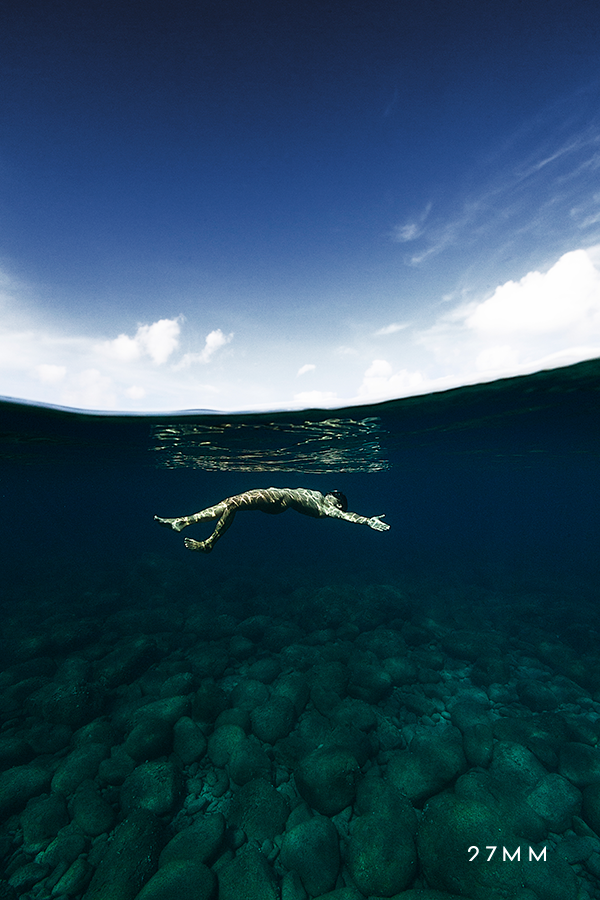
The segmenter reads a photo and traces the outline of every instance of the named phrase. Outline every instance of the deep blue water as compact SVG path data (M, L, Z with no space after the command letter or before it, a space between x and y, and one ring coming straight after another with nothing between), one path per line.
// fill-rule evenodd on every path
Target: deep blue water
M128 573L143 565L176 567L186 590L224 580L233 573L255 582L254 593L282 580L357 582L422 580L470 596L480 588L502 595L507 608L516 594L540 592L570 606L572 619L596 626L595 602L599 574L600 400L600 361L421 397L344 410L248 415L193 413L152 416L92 415L10 402L0 404L0 431L2 519L0 523L6 605L18 600L22 589L53 593L57 603L72 590L119 586ZM152 515L187 515L242 490L273 485L344 491L351 510L364 515L384 514L392 529L384 533L334 520L314 520L289 511L283 517L243 512L209 557L187 552L181 535L156 527ZM185 533L202 540L212 530L206 525L189 528Z

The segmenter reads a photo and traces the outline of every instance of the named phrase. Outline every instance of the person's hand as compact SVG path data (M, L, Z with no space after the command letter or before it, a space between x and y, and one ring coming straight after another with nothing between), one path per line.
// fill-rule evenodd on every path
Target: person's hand
M389 530L390 525L381 521L385 514L377 516L374 516L369 519L369 526L373 529L378 531L382 531Z

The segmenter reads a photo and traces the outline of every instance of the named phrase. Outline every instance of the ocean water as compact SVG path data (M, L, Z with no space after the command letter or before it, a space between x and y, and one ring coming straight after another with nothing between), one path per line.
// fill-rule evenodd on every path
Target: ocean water
M571 898L600 897L600 547L600 360L427 396L345 409L251 414L182 413L131 416L82 413L8 401L0 402L2 613L0 641L0 897L151 898L178 896L302 900L338 891L337 900L368 896L468 897ZM152 516L186 516L238 492L267 486L341 490L351 512L385 516L389 532L332 519L241 512L211 554L190 553L182 537L207 538L214 523L193 525L181 534L157 526ZM347 803L328 798L328 762L317 755L329 747L351 754L356 766ZM175 835L208 822L223 826L209 853L159 856ZM213 735L233 722L261 763L240 774ZM259 723L281 695L293 699L293 714L285 726L275 715L274 736ZM125 753L145 708L153 745ZM145 852L146 868L136 867L135 850L114 851L127 826ZM286 803L277 831L248 812L264 806L266 820L274 821L272 791ZM200 732L197 751L182 750L182 733L193 726ZM201 704L208 683L223 705L209 714ZM330 829L324 861L313 833L317 824ZM74 763L81 746L100 747L96 762ZM382 782L399 805L373 804ZM306 856L328 875L316 880L306 873ZM169 797L159 796L168 774L173 784ZM130 667L117 663L138 647Z

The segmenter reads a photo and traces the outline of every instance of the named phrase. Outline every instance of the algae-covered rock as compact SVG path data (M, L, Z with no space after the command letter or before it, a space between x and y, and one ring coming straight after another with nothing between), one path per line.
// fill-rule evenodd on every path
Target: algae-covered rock
M179 860L188 860L208 864L214 859L222 843L225 832L225 819L222 813L203 815L190 826L177 833L165 846L160 856L159 862L160 866Z
M51 772L44 768L34 765L15 766L0 774L0 817L5 817L24 807L28 800L42 793L50 784Z
M559 773L570 780L574 784L580 788L600 781L600 748L577 742L567 742L561 747L559 755Z
M542 777L539 781L526 795L526 802L535 812L543 818L549 831L560 833L571 827L573 816L580 813L582 805L582 796L580 791L569 781L557 773L551 773Z
M246 738L237 746L232 754L226 767L228 773L233 782L238 785L243 785L256 778L267 778L271 770L271 761L255 738L253 736Z
M189 716L182 716L175 724L173 731L173 749L184 765L188 765L200 759L205 755L207 748L207 741L205 735L195 722Z
M109 749L107 745L94 743L75 748L69 755L62 760L52 779L52 791L67 796L73 793L84 780L95 777L98 771L100 763L109 755Z
M318 897L334 887L339 869L340 862L338 834L334 825L329 819L319 815L297 825L285 834L282 845L280 859L283 865L289 870L298 874L305 889L311 897Z
M94 837L111 830L115 820L115 813L111 805L102 797L95 782L91 780L85 780L78 788L70 803L70 809L73 820L83 833Z
M150 761L137 767L122 785L120 793L121 807L126 814L130 813L137 809L147 810L160 817L172 811L182 796L183 784L181 776L175 765L169 761Z
M410 828L405 828L394 818L375 813L365 814L353 820L350 827L350 839L344 851L344 858L349 871L358 888L365 895L378 895L389 897L402 891L411 884L416 874L417 858L414 838Z
M129 815L116 829L84 895L86 900L134 900L144 884L156 871L162 840L162 826L156 816L147 810L139 809Z
M296 784L300 794L307 803L323 815L330 816L337 814L343 809L352 804L356 793L356 786L360 770L355 756L343 747L331 746L315 750L303 759L294 772Z
M288 698L280 695L275 695L265 702L254 708L251 713L251 721L254 734L262 741L272 744L289 734L294 725L295 713L293 704Z
M283 830L285 823L290 811L287 801L266 779L259 777L247 783L238 790L231 801L229 818L230 822L242 828L250 840L255 840L262 842L267 839L272 839Z
M258 849L251 847L247 847L242 850L230 861L218 869L218 876L219 900L279 900L279 892L275 875L265 856Z
M21 825L23 832L23 852L34 855L47 846L69 820L65 800L61 795L52 794L30 799L21 817Z
M434 727L424 727L417 729L408 749L394 752L389 761L387 775L390 782L413 802L419 804L439 791L467 769L467 765L462 746L462 736L454 726L440 724Z
M433 888L446 891L477 900L503 900L508 897L517 897L524 887L529 888L539 900L575 900L577 894L575 878L571 869L558 855L548 852L545 862L529 859L529 846L507 827L505 818L499 810L476 798L458 797L448 791L434 797L427 803L418 829L417 842L420 865L429 885ZM504 847L510 855L519 850L519 858L508 861L504 853ZM479 852L475 857L469 847L479 846ZM497 848L491 857L488 846ZM536 853L541 853L543 846L535 846Z
M213 872L204 864L188 860L176 860L161 866L158 870L146 883L137 896L135 900L182 900L188 898L195 900L212 900L216 883L216 878Z
M125 752L137 762L141 762L169 754L173 741L173 729L169 723L160 719L145 719L134 726L128 735L124 743Z

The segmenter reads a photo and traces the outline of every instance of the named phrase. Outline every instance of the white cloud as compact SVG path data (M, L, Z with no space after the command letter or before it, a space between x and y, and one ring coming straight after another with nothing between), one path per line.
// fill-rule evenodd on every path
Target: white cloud
M120 334L116 339L104 342L98 347L113 358L126 362L136 361L145 352L156 365L164 364L179 344L178 337L180 333L180 327L179 323L181 316L174 319L162 319L150 325L139 325L135 337L131 338L125 334Z
M392 365L387 360L375 359L366 371L364 375L363 381L358 390L358 396L361 400L389 397L398 397L413 392L421 386L424 379L420 372L410 372L405 369L394 372Z
M335 392L314 390L315 391L302 392L294 395L294 401L298 404L307 407L333 406L342 403Z
M407 328L409 323L393 323L374 332L374 336L383 336L398 332Z
M393 228L391 235L392 240L397 243L406 243L417 239L424 233L424 225L433 205L429 202L423 212L416 220L408 222L402 225L398 225Z
M316 366L313 364L305 364L299 369L297 373L297 377L307 373L316 369Z
M215 353L223 346L230 342L234 336L232 332L226 336L219 328L210 332L205 339L205 345L203 349L200 353L186 353L178 364L173 367L177 370L191 365L195 363L207 364Z
M63 404L76 408L107 409L116 409L118 402L117 392L110 376L104 375L98 368L88 368L78 373L72 378L69 386L63 393Z
M465 325L479 334L483 338L501 336L521 337L559 334L562 342L576 333L578 338L594 334L600 337L600 274L584 249L564 254L547 273L530 272L518 282L510 281L497 288L492 297L477 305L465 318Z
M560 365L600 356L600 288L599 249L595 247L587 251L578 250L565 253L547 272L531 271L518 281L509 281L497 287L492 296L482 301L463 304L440 317L432 327L415 336L415 342L429 352L443 373L453 372L455 378L504 374L516 374L552 364Z
M64 366L49 364L40 364L35 367L35 372L40 381L47 384L56 384L64 380L68 369Z

